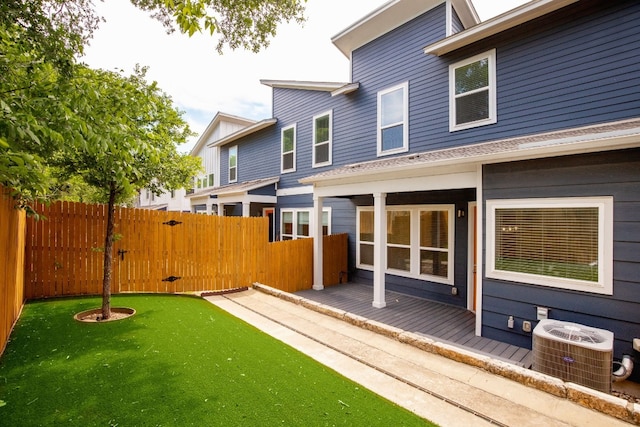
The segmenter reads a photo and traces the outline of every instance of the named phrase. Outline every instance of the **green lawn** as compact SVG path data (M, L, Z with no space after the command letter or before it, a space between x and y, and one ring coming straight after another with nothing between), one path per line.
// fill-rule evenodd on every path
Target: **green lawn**
M192 426L322 426L327 425L372 426L431 425L426 421L384 399L201 299L189 297L149 295L113 296L113 305L136 308L137 314L129 319L99 324L86 324L73 320L72 314L99 306L99 298L86 298L40 301L27 304L0 361L0 425L5 426Z

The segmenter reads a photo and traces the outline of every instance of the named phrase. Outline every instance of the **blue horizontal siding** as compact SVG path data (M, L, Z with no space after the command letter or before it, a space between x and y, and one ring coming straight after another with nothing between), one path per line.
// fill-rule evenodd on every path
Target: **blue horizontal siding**
M273 136L274 132L273 126L237 140L222 147L220 151L220 157L221 185L227 185L229 182L229 158L228 151L230 147L238 145L237 172L237 181L238 183L276 176L280 175L279 148L279 141L276 143Z
M353 80L361 84L355 93L333 97L327 92L273 88L273 114L278 120L277 125L239 141L239 181L277 175L280 171L280 130L285 126L297 124L296 172L283 174L279 188L297 187L301 178L341 165L377 159L377 95L378 91L409 81L409 152L418 152L640 116L640 90L637 55L640 44L640 3L631 1L609 2L586 0L439 58L424 54L422 47L445 37L445 5L440 5L353 52L352 68ZM493 48L497 51L498 120L496 124L449 133L448 68L450 64ZM333 165L321 168L312 168L312 116L333 109ZM226 177L226 158L223 153L223 184Z
M527 346L531 347L531 334L522 332L521 328L507 329L507 318L512 315L519 321L528 320L536 324L536 306L550 307L550 318L575 322L613 331L616 339L615 352L617 357L632 351L631 342L640 332L640 235L640 148L619 151L580 155L491 165L484 166L483 193L485 199L612 196L614 200L614 215L613 234L614 248L613 271L613 295L610 296L483 278L483 335L520 346L527 340Z

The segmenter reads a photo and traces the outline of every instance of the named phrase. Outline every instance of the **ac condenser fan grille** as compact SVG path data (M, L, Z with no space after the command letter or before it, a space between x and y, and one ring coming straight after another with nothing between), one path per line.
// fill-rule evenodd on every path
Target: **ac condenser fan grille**
M558 323L551 323L543 326L543 329L549 334L562 339L573 342L577 342L599 344L605 342L605 337L596 332L570 325L565 325Z

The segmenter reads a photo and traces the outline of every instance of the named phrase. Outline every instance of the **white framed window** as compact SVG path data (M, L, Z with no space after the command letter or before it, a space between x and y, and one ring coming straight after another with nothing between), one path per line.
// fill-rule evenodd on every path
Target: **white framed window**
M357 260L357 267L364 269L373 269L374 263L374 211L373 207L357 207L357 243L356 248L357 252L356 256Z
M280 227L281 240L295 240L295 239L312 237L312 208L305 208L303 209L282 209L281 212L281 229ZM322 217L323 225L323 235L329 235L331 232L331 226L330 222L331 212L331 208L324 208Z
M237 177L238 157L238 145L229 148L229 183L233 183L237 182L238 176Z
M454 131L491 124L497 122L496 79L496 52L495 49L451 65L449 69L450 97L450 131Z
M295 154L296 146L296 124L283 128L281 132L281 173L292 172L296 171L296 158Z
M423 279L453 285L454 223L454 205L409 205L407 206L387 206L386 212L387 234L387 244L386 248L387 260L386 272L395 275ZM357 268L373 269L374 228L374 212L372 207L360 207L357 211Z
M313 167L318 167L332 165L332 110L313 117Z
M609 295L613 295L613 197L593 197L589 198L566 198L487 200L487 258L486 275L491 278Z
M377 107L378 126L377 139L377 152L378 156L386 155L404 152L408 151L408 93L409 85L407 82L378 92Z

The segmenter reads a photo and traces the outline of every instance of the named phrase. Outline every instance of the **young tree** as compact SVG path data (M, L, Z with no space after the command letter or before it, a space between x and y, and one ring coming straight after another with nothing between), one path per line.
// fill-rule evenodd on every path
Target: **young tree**
M179 1L155 0L131 0L132 4L143 10L152 12L152 16L162 22L169 31L173 31L176 27L182 32L190 36L203 30L218 36L217 50L220 54L227 44L231 49L241 48L255 52L269 45L269 38L276 35L277 26L281 23L294 20L298 23L304 23L304 4L308 0L195 0Z
M126 77L114 72L90 69L80 65L66 87L71 120L79 124L82 136L64 145L49 161L69 177L80 177L85 182L96 189L108 206L107 222L104 249L104 267L102 313L103 320L110 318L110 307L112 260L114 237L114 217L116 205L126 201L143 188L149 188L158 194L164 189L174 189L186 186L200 170L200 159L177 152L177 145L185 142L191 134L179 111L174 108L171 99L159 89L155 83L148 84L145 79L145 69L138 68L133 75Z

